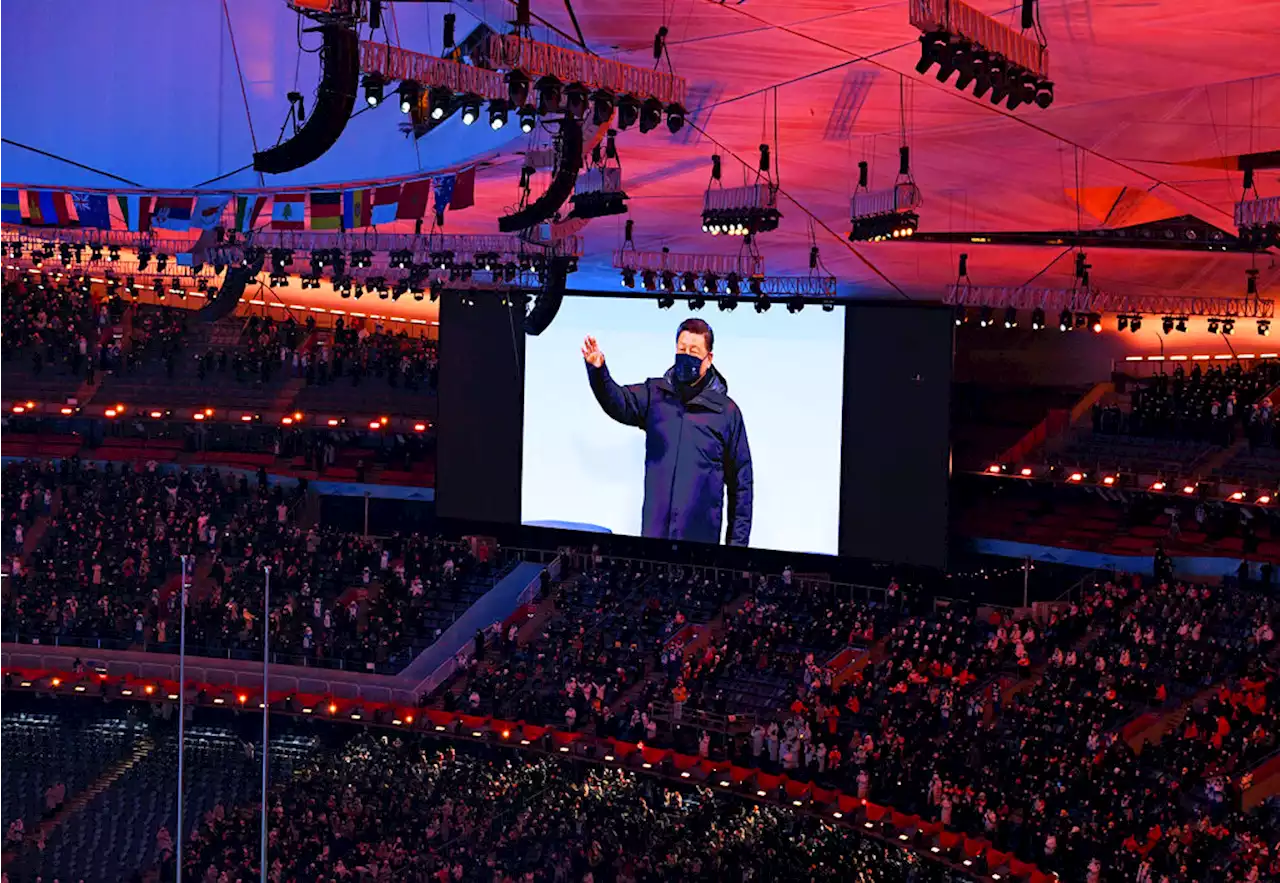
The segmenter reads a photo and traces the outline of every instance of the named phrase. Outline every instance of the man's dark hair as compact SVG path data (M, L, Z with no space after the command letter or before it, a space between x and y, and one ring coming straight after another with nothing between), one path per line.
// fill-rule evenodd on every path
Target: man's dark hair
M712 328L706 321L700 318L693 317L683 320L677 330L677 341L680 335L686 331L698 335L704 336L706 343L708 353L713 352L714 336Z

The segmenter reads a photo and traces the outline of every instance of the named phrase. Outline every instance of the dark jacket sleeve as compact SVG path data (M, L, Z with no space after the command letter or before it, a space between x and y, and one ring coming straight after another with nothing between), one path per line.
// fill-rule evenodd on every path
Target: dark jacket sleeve
M644 428L647 419L649 406L649 391L646 383L621 386L612 380L606 364L597 369L588 363L587 368L590 386L595 397L604 412L615 421L635 427Z
M733 421L726 444L724 465L728 499L728 518L729 524L728 545L749 546L752 521L753 503L753 474L751 457L745 425L740 411L735 408Z

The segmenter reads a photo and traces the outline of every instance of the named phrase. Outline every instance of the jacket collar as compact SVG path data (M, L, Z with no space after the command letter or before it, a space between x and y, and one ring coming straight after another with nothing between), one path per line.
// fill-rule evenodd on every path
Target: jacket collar
M700 393L688 402L689 405L722 414L728 402L727 387L727 382L714 365L709 370L709 378L707 383ZM679 396L673 375L674 367L668 369L661 378L656 379L656 384L664 393L674 396Z

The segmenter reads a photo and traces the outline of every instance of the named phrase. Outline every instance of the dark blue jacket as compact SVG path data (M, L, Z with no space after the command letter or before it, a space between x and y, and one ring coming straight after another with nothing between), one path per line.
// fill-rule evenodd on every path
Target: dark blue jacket
M719 544L725 493L727 487L729 528L726 543L743 546L749 545L752 516L752 464L744 422L739 408L727 394L727 383L713 366L702 390L687 403L683 401L670 370L662 378L650 378L643 383L621 386L611 379L606 365L598 369L587 365L591 389L604 412L616 421L646 430L646 466L642 536Z

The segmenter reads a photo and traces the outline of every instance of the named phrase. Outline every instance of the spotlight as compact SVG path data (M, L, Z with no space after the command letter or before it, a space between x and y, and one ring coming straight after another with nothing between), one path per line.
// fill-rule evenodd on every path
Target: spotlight
M1096 313L1090 313L1087 318L1088 320L1088 326L1093 333L1101 333L1102 329L1102 320L1100 315Z
M650 98L645 101L641 108L639 118L639 129L642 134L652 131L661 122L663 106L657 98Z
M1223 319L1222 328L1222 333L1225 335L1229 335L1233 334L1234 328L1234 319L1230 318Z
M755 311L759 314L766 312L771 308L771 301L766 297L760 296L755 299L754 305Z
M560 82L553 77L544 77L537 82L538 101L537 106L538 113L542 115L559 111L562 104L563 92Z
M991 307L985 306L980 309L980 327L985 328L990 327L993 323L993 312Z
M508 118L508 109L504 102L494 100L489 102L489 119L491 129L496 131L501 129L506 125Z
M145 271L150 263L151 257L151 249L146 246L140 246L137 252L139 271Z
M1170 334L1174 328L1174 318L1170 316L1166 316L1162 318L1162 329L1164 334Z
M1261 319L1257 321L1257 333L1261 336L1268 336L1270 331L1270 324L1269 320Z
M967 314L965 308L962 306L957 306L954 313L954 324L958 327L964 325L967 321Z
M473 95L468 95L463 97L461 104L461 119L464 125L470 126L479 118L480 112L480 102L479 98Z
M637 99L631 96L624 96L619 100L617 108L617 121L619 130L624 130L636 124L640 114L640 105Z
M519 70L513 70L507 75L508 91L508 100L513 107L522 107L527 103L529 94L529 78Z
M566 113L576 119L580 119L585 116L588 105L588 94L586 89L581 83L573 83L564 90L564 100Z
M663 291L674 292L676 288L676 277L674 273L670 271L662 271L661 279Z
M432 120L440 121L448 114L453 100L453 94L451 90L441 87L435 87L428 92L428 102L430 106L429 116Z
M796 296L789 299L787 303L787 309L789 313L796 314L802 311L805 305L804 298L800 296Z
M1043 309L1037 307L1032 313L1031 326L1033 330L1042 330L1045 326L1045 313Z
M1143 321L1142 316L1136 314L1130 317L1130 332L1137 333L1140 329Z
M674 103L667 106L667 124L669 132L674 135L678 133L683 127L685 123L685 110L681 105Z
M636 274L634 269L628 268L623 268L621 272L622 280L622 286L629 289L634 289L636 282Z
M1006 309L1005 313L1004 328L1009 329L1016 328L1018 323L1017 320L1017 309L1010 307Z
M1187 326L1188 318L1184 316L1177 318L1176 329L1177 331L1185 333L1187 330Z
M725 290L727 294L733 297L738 297L741 293L741 277L736 273L731 273L726 277L725 284Z
M651 270L643 270L641 276L644 289L650 291L655 291L657 288L657 275L655 271Z
M408 114L416 103L420 93L420 86L415 81L409 80L402 81L398 89L400 112Z
M1068 310L1064 309L1060 314L1059 331L1066 332L1072 330L1073 326L1073 314Z
M674 306L675 300L669 296L664 296L657 299L657 304L660 309L668 309Z
M1219 329L1219 320L1215 318L1210 318L1208 321L1208 333L1213 334L1217 334Z
M521 108L519 112L519 122L521 130L526 134L531 133L536 126L536 113L532 107L525 106Z
M706 302L703 297L693 297L688 300L688 305L691 311L696 311L700 310L704 307Z
M1123 314L1117 317L1117 330L1122 332L1127 330L1129 318Z
M685 272L681 279L681 292L690 293L696 291L697 283L697 276L692 272Z
M593 123L598 127L605 126L613 115L615 106L614 95L606 90L601 89L592 94L593 110Z
M366 75L363 80L363 84L366 102L369 107L377 107L383 99L384 85L383 79L380 75L371 73Z
M713 294L717 293L719 288L719 277L714 273L708 271L703 278L702 290L706 293Z
M1049 81L1041 81L1036 87L1034 102L1042 109L1047 109L1054 101L1053 83Z
M736 309L737 303L736 299L729 297L722 297L717 300L717 307L722 311L732 311Z

